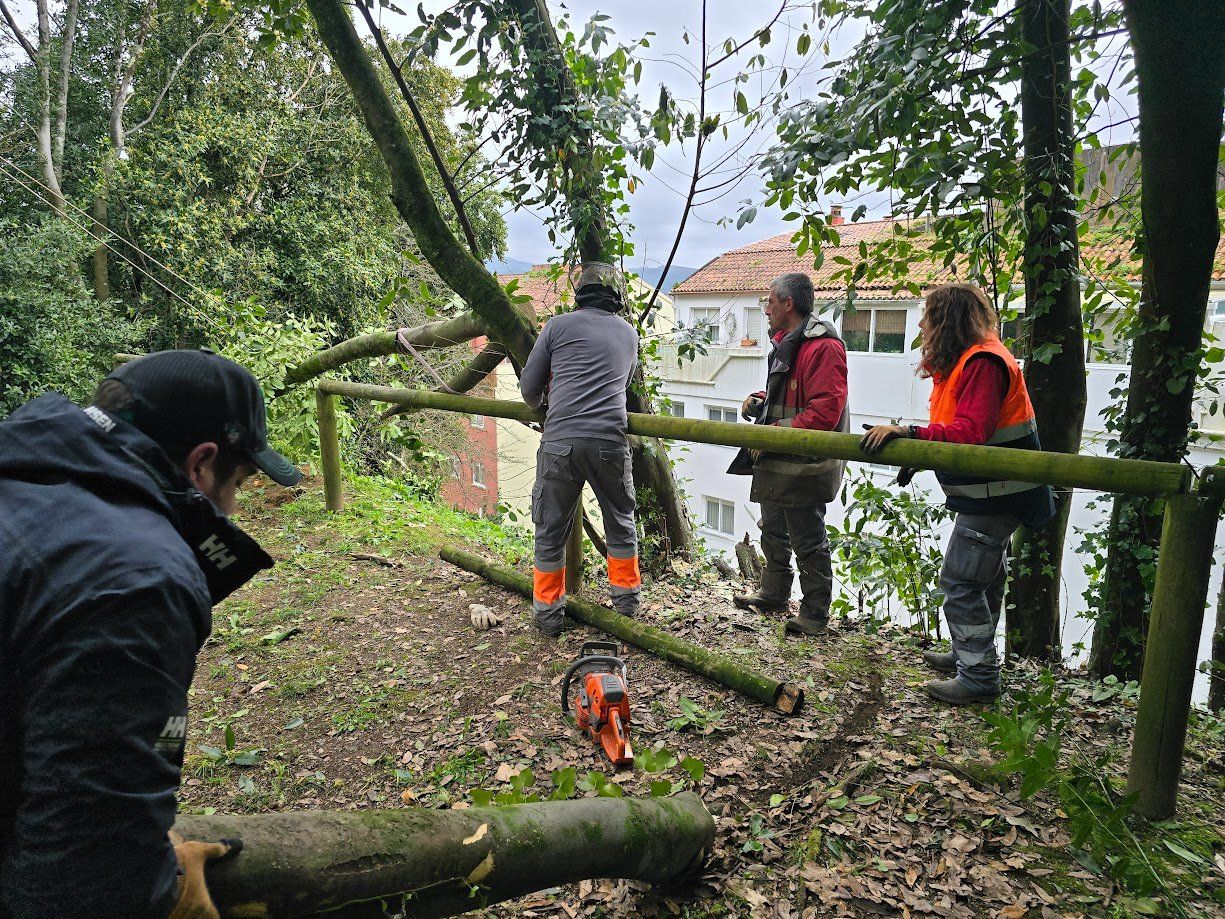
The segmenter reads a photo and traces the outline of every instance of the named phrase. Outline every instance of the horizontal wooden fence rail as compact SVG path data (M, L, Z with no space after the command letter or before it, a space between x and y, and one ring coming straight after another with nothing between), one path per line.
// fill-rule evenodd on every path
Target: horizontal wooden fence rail
M1197 477L1188 466L1170 463L902 439L890 442L879 456L867 457L859 448L859 435L629 413L630 434L676 440L746 447L771 452L877 463L1090 490L1167 497L1142 683L1127 788L1137 793L1136 812L1151 819L1165 819L1173 815L1185 743L1198 646L1213 559L1215 532L1225 498L1225 469L1206 469ZM543 414L519 402L321 379L316 382L327 508L337 511L342 507L340 464L333 403L336 396L428 409L505 418L523 422L543 421ZM578 570L582 532L567 547L567 567L575 566L574 592L581 586Z
M1188 492L1192 476L1190 468L1176 464L949 443L899 439L888 444L880 455L869 457L858 448L860 437L854 434L629 413L629 432L636 435L751 448L772 452L876 463L1091 490L1151 496ZM543 421L543 413L518 402L322 379L316 384L321 391L334 395L401 405L419 409L432 409L505 418L521 421Z

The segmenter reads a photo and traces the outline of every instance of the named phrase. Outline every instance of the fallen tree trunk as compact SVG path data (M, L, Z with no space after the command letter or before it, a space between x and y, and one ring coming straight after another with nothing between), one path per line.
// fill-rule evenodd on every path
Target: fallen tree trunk
M392 330L366 334L349 339L313 355L286 371L284 383L285 388L300 384L346 363L363 358L379 357L404 352L397 339L398 331ZM407 339L417 348L445 348L466 342L486 334L483 321L472 312L465 312L449 319L438 320L403 330Z
M656 884L683 880L701 866L713 845L714 822L698 795L688 792L676 796L645 799L607 797L457 810L418 808L336 812L305 812L179 818L174 829L188 840L243 839L241 854L208 867L208 886L223 918L295 919L320 915L350 919L404 913L414 917L455 915L541 889L593 878L627 878Z
M804 694L799 686L760 674L725 656L685 641L668 633L580 598L568 596L566 611L572 618L601 630L786 714L794 714L802 707ZM528 597L532 597L532 584L530 579L466 552L444 547L439 553L442 559Z

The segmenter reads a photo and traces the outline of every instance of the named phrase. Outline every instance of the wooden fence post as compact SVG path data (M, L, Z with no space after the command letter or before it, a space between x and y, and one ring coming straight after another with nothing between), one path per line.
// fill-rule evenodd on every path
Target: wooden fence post
M1128 792L1138 792L1135 811L1148 819L1167 819L1173 815L1180 777L1198 649L1213 559L1215 534L1223 503L1219 496L1181 495L1169 495L1165 509L1128 780Z
M583 585L584 543L583 521L584 513L582 494L580 493L570 534L566 547L565 568L565 584L567 595L577 594Z
M336 397L316 388L316 400L320 455L325 489L325 503L328 511L337 512L343 509L343 499L339 441L335 403Z

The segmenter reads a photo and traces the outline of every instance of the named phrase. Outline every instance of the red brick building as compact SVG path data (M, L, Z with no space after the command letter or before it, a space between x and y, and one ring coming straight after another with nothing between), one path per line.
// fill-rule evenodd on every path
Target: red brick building
M493 419L485 416L464 416L462 422L466 436L464 444L451 458L450 478L442 485L442 498L455 509L483 515L493 513L499 502L497 428ZM472 390L471 395L491 398L495 396L494 379L492 375ZM488 339L481 337L469 342L474 354L484 348Z

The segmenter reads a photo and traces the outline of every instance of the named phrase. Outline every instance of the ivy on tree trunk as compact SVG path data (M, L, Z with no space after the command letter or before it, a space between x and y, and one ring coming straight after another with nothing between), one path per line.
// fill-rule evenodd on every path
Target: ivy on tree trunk
M1018 8L1025 45L1033 50L1022 58L1021 99L1024 141L1026 234L1023 266L1026 294L1025 376L1044 450L1065 453L1079 452L1087 396L1079 276L1078 220L1074 170L1074 136L1069 38L1070 0L1020 0ZM1017 535L1007 618L1010 651L1025 657L1056 660L1060 655L1060 588L1062 555L1071 502L1071 490L1056 491L1056 519L1040 530L1023 527Z
M1180 463L1188 449L1193 396L1204 353L1203 324L1219 230L1216 187L1225 94L1225 19L1216 0L1125 0L1124 9L1134 48L1138 90L1144 261L1142 288L1127 402L1120 437L1120 456ZM1095 628L1090 665L1094 677L1140 678L1151 586L1161 525L1160 508L1155 501L1119 496L1111 516L1103 597Z

